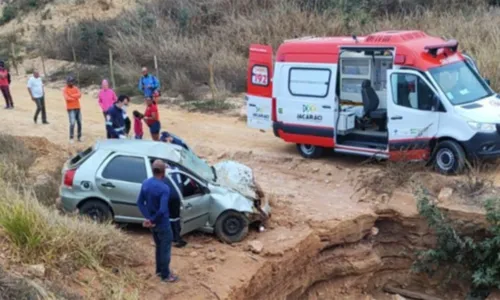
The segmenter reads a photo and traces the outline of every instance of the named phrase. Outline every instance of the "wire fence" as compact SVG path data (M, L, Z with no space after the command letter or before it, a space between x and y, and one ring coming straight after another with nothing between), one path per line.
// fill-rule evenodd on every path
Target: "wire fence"
M127 76L122 73L117 75L120 70L117 65L115 55L111 48L105 49L93 49L90 56L88 52L71 46L71 60L67 60L70 64L52 72L47 72L46 63L48 57L40 53L37 53L41 59L42 68L40 70L45 78L56 78L70 75L74 76L78 84L90 85L99 83L101 79L108 78L113 89L115 89L122 85L126 85ZM23 62L24 56L20 47L13 42L9 46L3 45L6 53L2 53L9 65L11 70L17 75L19 75L19 69ZM160 71L157 56L153 54L150 60L154 62L153 69L155 74L158 79L160 78ZM96 57L99 56L101 62L99 65L86 63L90 57Z

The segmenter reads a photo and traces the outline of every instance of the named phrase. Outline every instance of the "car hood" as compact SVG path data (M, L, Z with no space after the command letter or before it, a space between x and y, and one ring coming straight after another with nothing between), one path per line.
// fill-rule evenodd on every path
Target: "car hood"
M475 102L458 106L455 107L456 112L460 115L472 121L482 123L489 123L500 124L500 96L496 95Z
M213 166L216 172L217 176L216 183L226 188L234 190L238 192L246 197L253 199L259 199L259 193L257 184L256 184L253 172L251 168L247 166L237 162L233 161L224 161L218 163Z

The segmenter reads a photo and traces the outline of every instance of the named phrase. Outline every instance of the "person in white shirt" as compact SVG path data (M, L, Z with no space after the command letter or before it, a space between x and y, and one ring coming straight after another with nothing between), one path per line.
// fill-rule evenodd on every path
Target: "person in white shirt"
M35 69L33 72L33 76L29 78L27 86L31 98L36 104L36 111L34 117L34 121L36 124L40 112L42 116L42 124L49 124L47 121L45 102L44 95L44 87L42 79L40 77L39 71Z

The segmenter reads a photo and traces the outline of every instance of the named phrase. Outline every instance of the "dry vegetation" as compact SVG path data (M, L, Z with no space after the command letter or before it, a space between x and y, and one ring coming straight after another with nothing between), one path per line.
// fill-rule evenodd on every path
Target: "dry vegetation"
M36 158L35 154L16 138L0 134L0 243L7 252L3 253L11 260L27 264L42 264L51 271L52 276L74 275L80 268L85 268L97 270L107 278L112 278L115 283L119 281L113 273L119 272L123 282L127 268L142 263L141 250L130 251L131 239L110 224L101 225L71 216L63 216L53 209L43 205L37 198L36 194L31 188L27 175L27 171ZM50 189L59 187L49 181L46 188L40 188L46 193L56 193ZM120 286L116 284L114 289L105 290L119 292L116 288L123 288L125 284ZM102 296L107 299L113 298Z
M77 49L79 58L85 63L98 64L108 64L107 49L112 47L121 68L136 68L140 65L153 65L153 54L158 56L162 79L165 86L185 94L187 98L199 97L192 94L197 84L209 84L212 66L215 86L232 91L243 91L245 87L247 51L250 43L266 43L277 47L284 39L307 35L338 35L365 34L381 30L398 29L421 29L431 34L459 40L462 48L477 58L481 70L497 88L499 82L500 30L497 24L500 20L499 10L489 4L497 4L486 0L452 1L437 0L431 1L366 1L320 0L313 1L295 0L265 0L261 1L239 0L154 0L145 2L136 10L124 13L118 19L102 21L89 19L70 26L59 32L42 30L36 43L46 55L53 58L73 60L72 48Z

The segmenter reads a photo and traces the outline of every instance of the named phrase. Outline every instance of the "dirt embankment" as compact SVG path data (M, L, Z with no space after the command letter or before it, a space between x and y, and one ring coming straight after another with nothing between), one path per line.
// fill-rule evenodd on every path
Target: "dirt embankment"
M432 280L425 276L412 273L410 269L415 257L416 251L430 247L434 242L434 237L430 232L426 222L418 216L413 195L396 192L387 204L376 207L372 213L362 214L344 221L336 222L311 223L309 228L303 230L300 235L290 236L289 232L275 232L277 242L289 244L286 251L275 251L272 246L264 250L264 254L268 259L255 274L245 287L233 290L228 299L306 299L310 300L329 299L391 299L389 295L383 293L384 287L394 287L426 294L441 299L462 299L467 291L463 286L451 283L440 285L443 278L440 274ZM461 210L449 210L450 217L467 222L470 228L484 228L485 220L483 214Z

